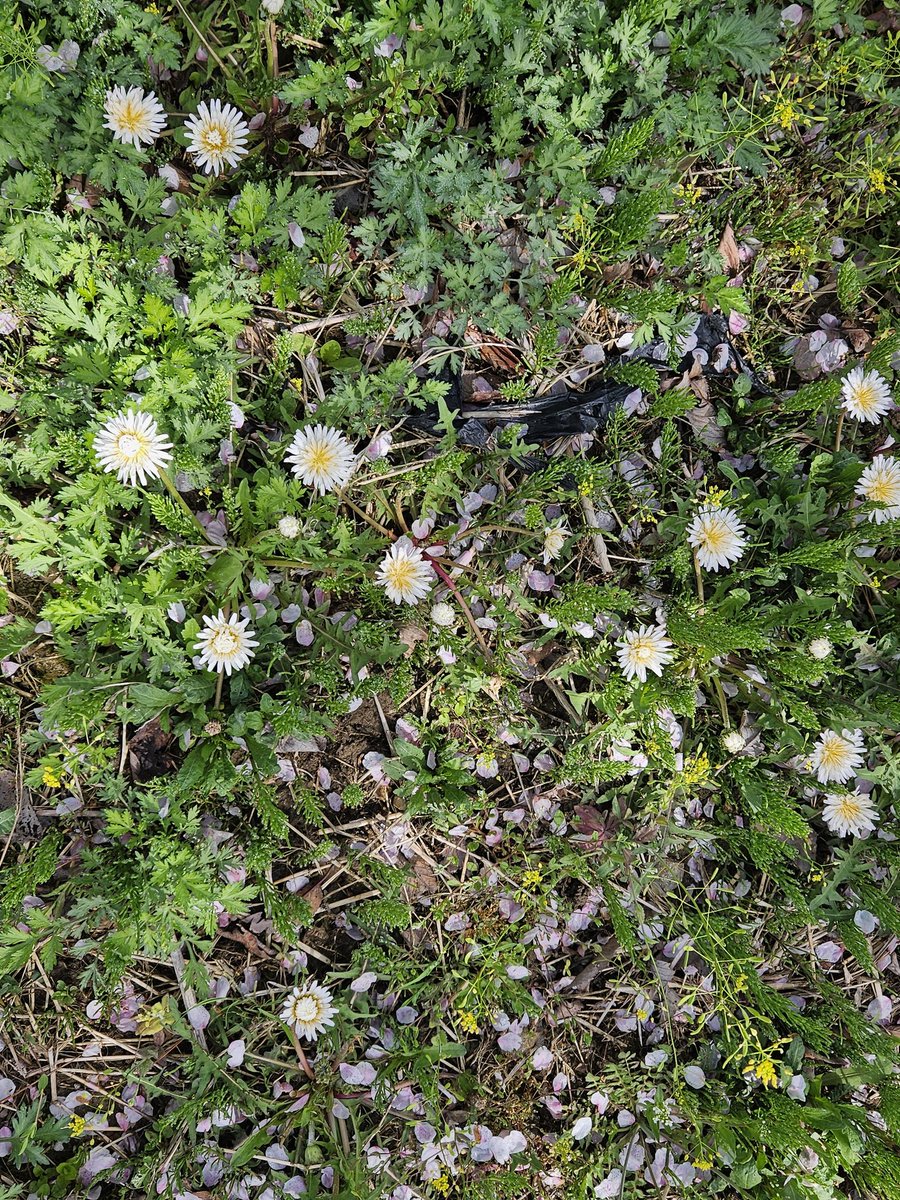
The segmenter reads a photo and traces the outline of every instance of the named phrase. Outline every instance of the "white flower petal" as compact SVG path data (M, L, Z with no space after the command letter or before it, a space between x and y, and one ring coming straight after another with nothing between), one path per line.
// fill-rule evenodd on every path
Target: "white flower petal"
M404 603L415 605L427 595L432 586L434 575L431 563L426 560L421 549L413 544L409 538L402 537L393 544L381 563L376 579L378 585L384 587L389 599L396 604Z
M665 630L659 627L641 625L637 631L627 631L619 643L617 653L621 669L626 678L630 680L636 677L642 683L646 682L648 669L661 677L663 667L671 662L674 656L672 652L673 643L665 636Z
M209 671L223 671L227 675L246 666L253 657L253 649L260 644L253 638L254 630L248 628L249 618L241 620L235 613L226 618L221 608L215 617L204 616L205 627L199 634L193 649L198 650L201 663Z
M246 142L250 129L242 113L230 104L223 104L219 99L198 104L197 113L187 120L184 127L189 149L205 172L220 175L226 164L233 167L247 152Z
M356 461L353 447L346 437L337 430L320 424L297 430L285 456L285 461L289 463L295 476L320 494L345 486L353 471Z
M138 148L143 144L152 144L162 131L166 123L165 111L153 92L145 93L141 87L126 88L117 85L106 93L104 108L107 119L103 125L112 131L115 139Z
M111 418L94 438L93 449L96 458L106 472L115 473L120 481L135 486L138 481L143 485L150 479L157 478L171 459L171 443L160 434L155 420L146 412L132 408Z
M308 980L301 985L294 988L282 1007L281 1019L293 1028L297 1036L313 1041L328 1027L334 1025L334 1015L337 1011L332 1002L332 995L328 988L312 981Z

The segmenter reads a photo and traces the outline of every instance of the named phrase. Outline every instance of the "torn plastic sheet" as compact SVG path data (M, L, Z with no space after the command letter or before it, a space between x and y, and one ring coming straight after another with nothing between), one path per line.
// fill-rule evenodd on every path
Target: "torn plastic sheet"
M602 381L580 393L570 389L526 399L516 403L470 403L463 399L461 377L448 374L444 377L451 385L445 404L455 413L454 426L461 444L479 448L488 447L496 430L515 425L524 427L524 436L541 441L595 432L635 389L632 384ZM744 375L757 392L767 394L771 391L729 340L726 322L719 315L699 315L693 330L679 337L677 345L682 354L678 369L682 373L698 366L704 376ZM620 360L649 362L663 374L669 374L669 346L658 337ZM406 424L422 432L439 435L443 432L436 408L406 417Z

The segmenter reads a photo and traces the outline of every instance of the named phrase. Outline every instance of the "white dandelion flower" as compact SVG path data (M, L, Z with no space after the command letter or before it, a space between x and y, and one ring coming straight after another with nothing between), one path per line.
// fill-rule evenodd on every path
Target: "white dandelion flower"
M320 494L346 485L355 466L355 457L352 445L340 431L320 424L297 430L285 456L295 476Z
M332 995L327 987L308 980L302 985L294 988L282 1007L281 1019L291 1027L298 1036L313 1041L328 1027L334 1025L334 1015L337 1011L332 1002Z
M253 657L253 649L260 644L253 637L255 630L248 628L249 618L241 620L235 613L227 618L221 608L215 617L204 616L205 627L198 635L198 640L194 646L204 667L211 672L224 671L227 676L247 665Z
M733 510L726 507L706 506L696 515L687 530L688 543L694 548L701 566L715 573L721 567L728 567L742 556L747 544L744 534L744 527L738 516Z
M727 752L733 755L737 755L743 751L746 744L743 735L737 730L732 729L725 734L722 739L723 746Z
M877 424L892 406L891 392L888 383L875 371L866 372L861 366L856 366L844 377L841 388L842 400L842 408L852 416L861 421Z
M831 655L833 647L831 641L826 637L820 637L814 639L809 643L808 650L809 655L815 660L819 661L823 661Z
M823 808L823 819L831 832L843 837L851 834L858 837L872 832L879 818L874 802L870 796L856 792L840 795L827 795Z
M838 782L844 783L854 776L863 762L864 744L861 729L850 731L844 729L841 735L832 730L826 730L820 735L811 757L811 767L820 783Z
M165 111L153 92L145 93L142 88L115 86L106 93L104 108L107 119L103 125L112 131L114 139L140 149L142 144L152 144L166 125Z
M900 518L900 459L878 454L874 457L870 465L865 468L856 486L856 494L877 507L872 509L868 514L869 520L879 524Z
M618 644L617 655L622 672L629 681L636 676L642 683L646 682L648 669L661 677L663 667L673 660L672 648L673 644L665 635L665 631L661 628L641 625L637 631L627 631Z
M570 530L561 522L555 525L545 528L543 532L543 561L545 565L557 559L560 555L566 540L570 535Z
M393 544L381 563L376 580L377 584L385 588L388 598L396 604L404 603L415 605L426 596L433 583L433 569L430 562L426 560L420 548L414 545L409 538L402 537Z
M291 540L295 539L300 535L301 527L299 520L295 516L289 515L284 515L278 522L277 527L282 536Z
M437 627L447 629L455 627L458 623L458 617L456 611L453 606L445 602L438 602L433 605L431 609L430 616L431 622Z
M159 431L157 423L149 413L132 408L119 413L108 421L94 438L93 449L96 458L106 472L116 473L120 482L135 486L138 481L143 485L150 479L157 478L173 456L168 452L172 445Z
M213 100L208 103L201 101L196 114L187 119L184 127L188 142L188 149L195 157L199 166L208 174L220 175L226 164L234 168L240 159L247 153L246 141L250 131L242 113L229 103L224 104L219 100Z

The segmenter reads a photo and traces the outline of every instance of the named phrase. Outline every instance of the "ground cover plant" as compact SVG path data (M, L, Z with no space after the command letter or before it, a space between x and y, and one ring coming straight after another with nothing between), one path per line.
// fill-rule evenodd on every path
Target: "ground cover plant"
M900 1193L897 1031L900 458L897 453L900 14L895 3L758 5L690 0L404 0L127 3L123 0L35 0L0 7L0 348L0 1196L273 1199L292 1196L627 1198L694 1196L896 1200ZM606 385L625 393L606 420L557 437L514 424L463 427L454 412Z

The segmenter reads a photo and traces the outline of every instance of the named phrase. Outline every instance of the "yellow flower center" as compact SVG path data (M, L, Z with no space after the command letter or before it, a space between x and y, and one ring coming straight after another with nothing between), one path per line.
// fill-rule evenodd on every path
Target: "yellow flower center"
M863 413L868 414L874 411L877 405L879 397L878 393L871 383L864 381L855 387L853 398L858 407Z
M116 451L125 462L133 462L143 457L149 451L150 445L148 438L134 432L127 432L119 435L116 441Z
M637 663L643 665L649 663L655 659L657 653L655 643L649 637L637 637L630 644L629 650L631 658Z
M217 631L210 642L210 647L217 656L230 657L238 650L241 642L240 634L230 626Z
M119 111L118 120L122 130L132 134L136 132L142 127L144 119L144 110L129 100L124 101Z
M389 581L394 588L401 592L408 590L412 585L416 577L416 566L409 558L392 559L385 568L385 573Z
M865 489L868 499L873 502L887 505L896 503L899 497L900 489L897 483L884 474L878 474Z
M200 144L206 152L219 153L229 145L229 136L226 127L220 123L210 123L200 132Z
M308 469L312 472L321 475L326 475L332 472L336 464L336 458L333 448L326 444L309 446L306 457Z
M314 996L308 995L299 996L294 1002L293 1007L293 1015L295 1020L306 1023L315 1021L319 1018L320 1012L320 1008L318 1000Z
M730 540L730 531L728 527L720 518L713 517L707 519L700 531L700 539L704 549L714 554L719 553L723 550Z
M848 747L842 738L835 737L826 739L821 747L820 756L821 764L828 769L840 766L847 759Z
M843 820L850 821L854 821L861 815L863 808L859 801L851 796L846 796L841 798L839 803L836 806L836 812Z

